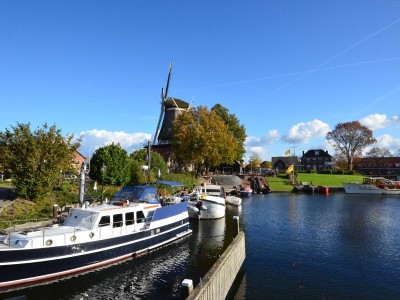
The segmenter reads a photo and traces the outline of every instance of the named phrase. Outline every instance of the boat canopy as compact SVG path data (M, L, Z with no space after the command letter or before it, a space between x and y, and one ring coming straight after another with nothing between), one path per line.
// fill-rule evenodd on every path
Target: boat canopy
M170 181L160 180L155 183L158 184L168 185L172 187L183 187L184 185L184 184L180 182Z
M111 197L111 201L128 201L126 200L133 201L141 201L149 203L158 203L158 196L157 189L153 186L146 185L143 185L139 186L127 186L123 187L116 193Z

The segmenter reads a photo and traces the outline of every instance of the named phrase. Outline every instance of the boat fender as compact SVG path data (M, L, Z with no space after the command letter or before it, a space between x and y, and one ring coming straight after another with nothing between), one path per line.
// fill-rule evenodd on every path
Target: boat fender
M76 236L74 235L70 237L70 240L73 242L77 241L76 240Z
M92 232L89 234L90 239L91 238L93 238L95 234Z

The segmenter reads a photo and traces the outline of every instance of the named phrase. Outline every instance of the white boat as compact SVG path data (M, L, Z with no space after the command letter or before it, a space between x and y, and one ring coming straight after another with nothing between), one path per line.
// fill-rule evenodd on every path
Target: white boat
M364 177L362 183L343 183L344 190L348 194L370 194L391 195L400 195L400 181L389 180L383 177Z
M239 206L240 204L241 206L242 199L239 197L234 196L232 195L228 195L227 197L226 195L225 201L226 199L226 203L233 205Z
M185 202L166 206L162 206L159 200L156 187L148 185L124 187L113 196L111 203L94 206L84 206L72 208L63 224L57 224L47 227L17 231L10 231L0 239L0 292L38 284L47 281L52 281L105 266L122 260L127 259L162 246L190 234L188 208Z
M210 184L203 184L203 185L195 187L192 192L189 199L188 204L189 217L195 219L216 219L221 218L225 216L225 192L222 186L218 185Z

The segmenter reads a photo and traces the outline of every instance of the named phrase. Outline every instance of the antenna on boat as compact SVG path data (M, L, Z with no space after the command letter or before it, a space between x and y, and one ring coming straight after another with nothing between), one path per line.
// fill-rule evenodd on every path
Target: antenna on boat
M85 182L86 176L87 166L85 162L83 162L81 167L80 178L79 193L79 197L80 207L83 207L85 190Z
M148 168L147 172L148 170L147 177L147 184L150 185L151 178L150 174L151 175L150 169L151 155L151 142L152 141L148 140L148 150L147 148L148 154Z
M157 143L156 142L156 140L158 136L159 128L165 112L165 103L168 97L168 92L171 75L172 69L172 62L170 62L169 72L168 75L167 82L165 90L165 94L164 92L164 88L162 88L161 95L161 109L159 118L155 134L154 133L153 144Z

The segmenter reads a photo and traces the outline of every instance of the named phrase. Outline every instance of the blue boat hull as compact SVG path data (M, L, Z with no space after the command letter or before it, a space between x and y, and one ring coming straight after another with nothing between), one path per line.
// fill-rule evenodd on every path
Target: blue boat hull
M52 247L43 249L2 249L0 255L0 291L11 290L20 287L34 285L46 281L51 281L105 266L122 260L127 259L169 243L191 233L189 226L189 217L185 219L157 228L135 232L130 234L102 240L66 246Z

